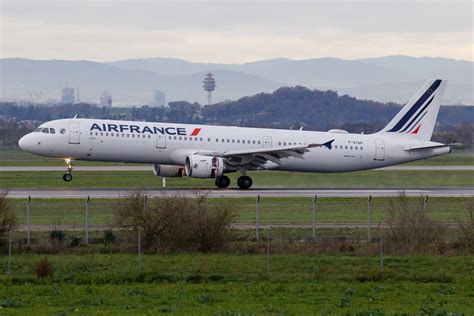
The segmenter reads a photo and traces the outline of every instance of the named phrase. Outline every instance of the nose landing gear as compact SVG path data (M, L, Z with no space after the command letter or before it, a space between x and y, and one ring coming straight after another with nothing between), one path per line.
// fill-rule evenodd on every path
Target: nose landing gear
M63 180L67 182L70 182L72 179L72 172L73 168L74 160L70 159L71 158L67 158L65 159L67 171L66 174L63 175Z

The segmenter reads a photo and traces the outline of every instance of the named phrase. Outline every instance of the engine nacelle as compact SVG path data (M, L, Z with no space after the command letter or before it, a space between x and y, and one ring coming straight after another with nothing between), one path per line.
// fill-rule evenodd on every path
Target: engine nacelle
M154 164L153 167L153 172L155 176L166 177L181 177L186 174L185 173L185 168L184 166L176 165L170 165Z
M198 155L191 155L186 158L185 168L186 174L192 177L199 178L214 178L223 174L225 165L224 159L218 157L214 157Z

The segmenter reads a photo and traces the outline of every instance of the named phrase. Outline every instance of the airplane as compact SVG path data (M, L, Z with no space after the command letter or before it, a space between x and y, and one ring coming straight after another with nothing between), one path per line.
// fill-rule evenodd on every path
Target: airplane
M382 130L373 134L353 134L343 130L333 129L326 132L222 126L88 119L70 118L46 122L19 140L19 147L24 150L42 156L65 159L67 170L62 179L68 182L72 180L73 163L79 160L152 164L154 175L162 177L176 177L213 178L218 188L228 188L230 180L226 173L237 172L241 173L236 185L241 189L249 189L253 184L253 179L246 174L250 170L268 170L325 173L347 172L372 169L390 166L449 153L451 149L449 145L430 141L439 110L442 97L446 84L445 80L435 79L427 81Z

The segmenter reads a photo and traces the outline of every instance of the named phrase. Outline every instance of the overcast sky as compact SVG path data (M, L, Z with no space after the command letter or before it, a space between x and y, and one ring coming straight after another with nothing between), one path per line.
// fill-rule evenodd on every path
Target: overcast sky
M324 57L336 57L351 59L392 55L431 56L473 60L473 1L405 1L342 1L338 0L316 1L266 1L262 0L242 1L217 0L213 1L89 0L65 0L59 1L27 0L0 0L1 36L1 57L21 57L37 59L57 59L109 61L130 58L161 57L173 57L199 62L215 62L238 63L281 57L300 59Z

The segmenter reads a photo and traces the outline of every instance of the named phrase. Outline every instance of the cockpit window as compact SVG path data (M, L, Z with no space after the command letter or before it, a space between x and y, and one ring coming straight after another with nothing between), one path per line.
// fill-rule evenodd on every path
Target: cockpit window
M44 129L41 127L39 127L34 130L32 131L35 132L40 132Z
M54 128L50 128L50 130L49 128L50 134L55 134L55 129Z
M47 128L43 128L42 133L49 133L49 129Z

